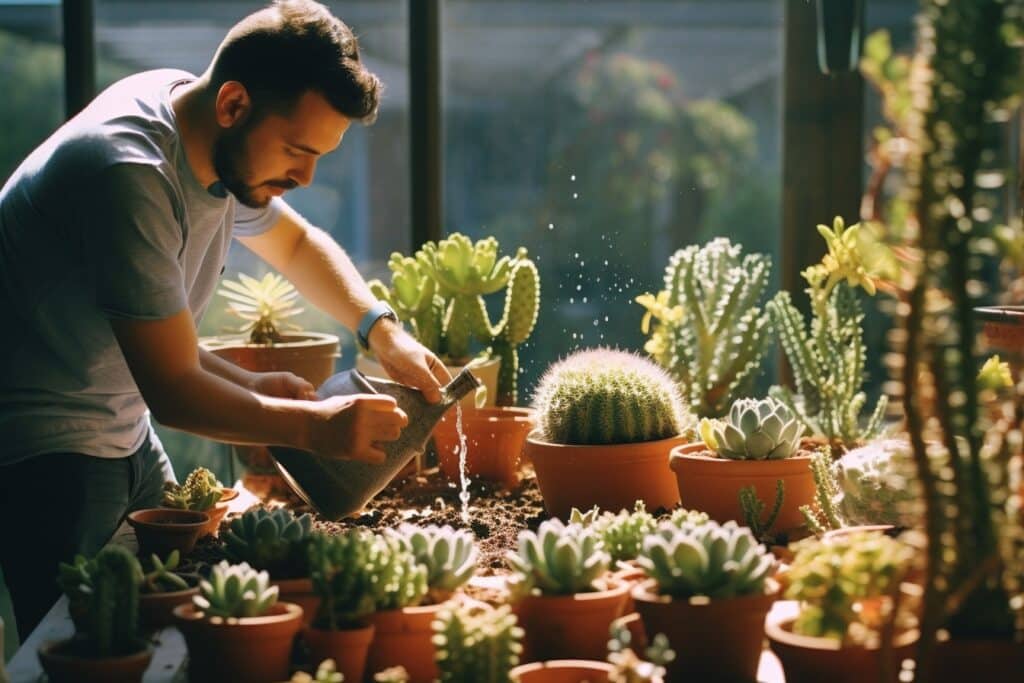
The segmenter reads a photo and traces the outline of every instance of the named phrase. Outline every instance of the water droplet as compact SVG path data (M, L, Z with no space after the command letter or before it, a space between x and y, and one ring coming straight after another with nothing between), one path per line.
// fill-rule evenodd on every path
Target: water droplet
M573 192L573 199L578 199L578 193Z
M555 229L554 228L554 224L553 223L549 223L548 225L548 229L551 230Z
M584 296L582 299L583 304L588 302L588 297Z
M598 319L594 319L593 322L593 326L597 327L599 325L599 321Z
M574 174L570 176L570 180L573 182L575 182L576 178L575 174Z
M582 287L582 285L577 285L576 290L577 291L581 291Z

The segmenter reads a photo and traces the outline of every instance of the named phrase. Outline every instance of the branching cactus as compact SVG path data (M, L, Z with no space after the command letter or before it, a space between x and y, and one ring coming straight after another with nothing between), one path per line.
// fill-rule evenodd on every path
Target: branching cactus
M763 593L775 559L755 538L749 530L731 521L721 525L710 520L704 524L679 526L662 522L656 531L645 539L638 562L647 574L656 581L660 593L675 598L685 598L701 595L715 600Z
M533 403L538 412L538 422L541 438L551 443L568 444L619 444L660 440L680 435L690 428L692 420L687 413L675 384L665 372L651 361L623 351L600 348L577 352L552 365L541 379L536 390Z
M862 328L863 312L854 287L861 286L870 295L875 294L874 273L870 268L868 256L884 248L860 230L859 224L846 228L841 217L836 217L832 228L819 224L818 231L826 240L828 251L821 263L807 269L802 274L809 284L807 291L812 304L812 318L808 329L801 314L793 304L789 292L780 292L766 305L775 330L791 366L796 390L795 394L785 387L772 386L771 395L784 403L803 423L812 434L823 436L831 442L848 448L860 442L873 439L881 432L887 397L881 396L865 422L860 416L868 400L863 390L866 354Z
M762 515L767 504L758 497L754 486L748 486L740 489L739 494L740 506L747 526L758 540L762 542L770 542L776 540L771 532L785 499L785 485L783 479L777 479L776 484L776 490L774 502L771 510L766 518Z
M208 617L235 618L257 617L263 615L277 602L279 590L277 586L271 586L269 577L266 571L257 571L245 563L231 565L226 561L222 561L212 568L210 578L200 581L200 594L193 597L193 604Z
M388 533L402 541L420 564L427 569L428 596L431 602L437 603L442 602L472 578L477 565L478 554L473 535L467 530L456 530L447 525L443 526L430 525L423 527L410 524L402 524L397 531L390 529Z
M656 519L647 511L644 502L637 499L632 512L622 510L617 513L607 511L601 512L596 506L586 513L582 513L579 509L573 508L570 514L570 524L588 527L598 533L605 549L609 554L612 562L617 562L635 559L639 553L644 537L653 531L657 525Z
M315 622L319 629L338 630L352 627L375 610L375 600L373 590L375 579L374 573L388 550L382 538L362 529L352 529L336 535L313 534L308 547L310 574L314 590L321 599Z
M724 238L717 238L702 247L693 245L677 251L671 258L665 272L665 288L656 295L645 294L636 300L647 309L641 331L651 335L644 348L658 363L667 369L678 383L692 413L704 417L722 416L735 398L749 393L769 343L769 320L759 306L770 276L771 260L764 254L742 254L742 247Z
M658 633L644 653L647 661L640 659L631 646L632 635L624 624L613 622L610 628L610 633L608 661L615 669L609 676L610 683L656 683L663 680L666 673L665 666L675 659L675 653L670 647L666 636L662 633Z
M916 476L916 470L910 443L899 439L885 439L875 441L847 453L834 463L832 470L837 486L836 507L850 524L888 524L899 527L917 527L922 521L921 488Z
M392 283L390 289L378 280L371 280L368 284L376 298L385 301L394 309L400 320L411 326L411 332L425 347L442 354L442 332L445 307L444 299L437 294L437 286L432 270L427 263L427 254L421 250L413 257L408 257L396 252L391 255L388 265L392 273Z
M435 657L442 682L508 683L510 670L518 664L522 646L523 629L517 625L517 620L508 605L493 609L486 605L462 605L454 604L440 610L432 625L434 635Z
M575 525L566 526L556 519L542 522L536 533L528 530L521 531L518 538L518 552L508 551L507 562L517 575L513 584L514 592L520 595L538 592L542 595L567 595L598 590L594 582L603 575L609 567L610 557L604 549L599 536L595 531Z
M198 467L191 472L182 486L169 481L165 486L163 500L163 505L174 508L201 511L210 510L222 497L221 485L211 471L203 467Z
M391 535L376 535L382 545L377 567L373 574L372 588L375 610L380 611L404 608L421 604L428 593L427 568L420 564L405 542Z
M158 555L152 554L150 559L153 570L144 573L141 590L146 593L158 593L185 590L189 587L188 583L174 571L178 567L180 560L180 553L176 548L168 556L167 560L163 561Z
M727 418L720 420L701 419L700 434L706 445L722 457L737 460L768 460L789 458L797 451L803 430L803 426L783 403L772 398L760 400L743 398L732 403Z
M224 537L224 550L228 557L235 562L246 562L257 569L266 570L276 579L301 578L308 574L308 561L306 546L312 527L312 518L308 513L296 517L291 511L281 508L270 511L262 508L246 511L241 517L232 521Z
M830 449L812 454L810 466L815 484L815 503L813 507L809 505L802 505L799 509L811 531L819 536L831 529L837 529L845 526L842 516L835 503L838 496L838 489L831 468L831 460Z

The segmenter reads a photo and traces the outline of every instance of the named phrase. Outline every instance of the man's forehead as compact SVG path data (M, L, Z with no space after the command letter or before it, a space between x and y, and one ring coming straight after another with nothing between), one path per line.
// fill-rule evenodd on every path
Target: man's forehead
M289 115L281 118L284 124L283 135L288 143L298 148L313 154L322 154L337 148L351 121L331 106L323 95L314 91L308 91L299 98Z

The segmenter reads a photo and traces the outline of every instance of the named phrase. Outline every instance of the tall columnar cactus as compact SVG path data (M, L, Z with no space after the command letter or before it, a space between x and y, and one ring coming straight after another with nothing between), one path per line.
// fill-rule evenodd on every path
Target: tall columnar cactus
M638 562L643 569L657 584L660 593L675 598L706 596L712 599L729 598L762 593L775 559L755 538L749 530L731 521L721 525L712 520L701 524L680 525L664 522L645 539Z
M235 562L247 562L255 568L268 571L276 579L301 578L307 575L308 563L306 545L312 529L312 518L308 513L296 517L291 511L281 508L269 511L262 507L248 511L238 518L232 521L224 535L224 553Z
M456 530L447 525L443 526L430 525L422 527L410 524L403 524L396 530L391 530L387 532L403 543L421 565L426 568L429 596L432 602L441 602L472 578L477 565L478 553L472 533L466 530Z
M734 401L726 418L721 420L702 419L700 425L701 436L707 446L724 458L738 460L766 460L787 458L796 453L804 427L783 403L770 397L762 400L744 398Z
M112 545L104 548L91 560L77 555L74 564L61 564L57 583L68 597L76 629L85 640L96 657L108 657L129 654L142 648L138 635L138 604L143 575L139 563L131 553L121 546Z
M664 439L684 433L691 425L692 420L687 413L675 384L666 372L650 361L626 352L607 349L595 349L577 352L552 365L541 379L536 390L533 403L538 412L538 423L541 436L547 442L565 444L621 444Z
M226 561L222 561L213 567L209 579L200 580L200 594L193 597L193 604L208 617L235 618L261 617L277 602L279 591L278 586L272 586L267 572L254 570L246 563L231 565Z
M435 657L442 682L508 683L510 670L518 664L522 649L521 642L524 633L509 605L493 608L484 604L476 605L453 604L440 610L432 625L434 635Z
M380 537L362 529L351 529L337 535L313 534L308 545L310 576L314 590L322 599L314 622L319 629L337 630L351 627L375 610L375 601L373 591L376 571L388 549Z
M206 511L213 507L222 497L221 485L211 471L203 467L198 467L191 472L182 486L171 482L165 484L163 500L163 505L175 508L200 511Z
M513 405L517 402L518 346L526 341L535 325L539 308L539 274L525 248L519 248L514 257L498 256L498 241L491 237L475 242L463 234L455 233L438 243L428 242L411 258L394 253L388 263L393 275L391 288L376 280L369 283L375 296L390 303L402 320L410 324L418 341L456 365L467 362L472 354L471 343L475 339L501 360L497 401L499 405ZM505 290L504 314L497 324L492 324L488 315L484 297Z
M642 331L651 335L644 348L661 365L667 369L678 383L692 412L702 417L717 417L724 414L734 398L749 393L769 343L768 318L759 306L770 275L771 260L764 254L742 254L742 247L724 238L717 238L702 247L692 245L676 252L671 258L665 272L665 288L656 295L645 294L636 300L648 309L642 323Z
M861 389L864 382L866 354L861 323L864 316L853 286L861 286L870 294L875 294L874 275L867 257L868 253L883 248L861 232L859 224L846 228L842 218L837 216L832 228L819 224L818 229L829 249L822 262L805 270L803 274L809 285L807 292L811 300L812 314L809 331L788 292L779 292L766 306L793 372L796 394L785 387L773 386L770 395L786 404L812 434L823 436L833 443L846 447L875 438L881 431L887 396L881 396L865 423L860 415L868 398Z
M517 575L513 585L516 592L521 594L537 592L543 595L567 595L596 590L595 581L608 569L610 558L596 532L578 525L566 526L556 518L541 523L536 533L528 530L521 531L518 538L518 552L508 551L507 562Z

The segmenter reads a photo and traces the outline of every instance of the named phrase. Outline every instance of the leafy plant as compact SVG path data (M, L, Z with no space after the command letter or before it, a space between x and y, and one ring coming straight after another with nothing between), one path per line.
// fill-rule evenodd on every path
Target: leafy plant
M749 530L731 521L721 525L711 520L702 524L681 526L663 522L644 540L643 549L637 560L647 575L654 579L660 593L675 598L685 598L702 595L715 600L762 593L775 558L762 547Z
M598 590L594 582L609 569L610 558L596 532L578 525L565 526L560 520L552 519L541 523L536 533L528 530L521 531L518 537L518 552L508 551L507 562L516 574L513 584L514 591L519 594L538 592L542 595L567 595Z
M110 657L131 654L145 647L138 636L138 605L142 571L136 558L122 546L110 545L101 549L92 560L77 555L73 564L61 563L57 582L68 598L77 633L83 638L92 654L98 657Z
M232 521L223 536L225 554L234 562L246 562L257 569L268 571L276 579L301 578L309 575L308 558L306 547L312 531L312 518L308 513L296 517L291 511L281 508L270 511L263 508L254 508Z
M763 460L784 459L792 456L797 451L803 430L803 426L783 403L770 397L762 400L752 399L738 399L733 402L725 419L718 420L701 419L700 432L705 445L723 457L736 460Z
M189 588L189 584L180 576L173 571L179 566L180 558L180 552L176 548L168 556L167 561L162 561L157 554L151 554L151 562L153 569L144 573L141 585L141 591L148 594L185 590Z
M734 398L749 392L769 343L768 316L758 307L770 275L771 260L763 254L742 255L742 247L724 238L717 238L702 247L692 245L676 252L671 258L665 272L665 288L655 295L645 294L635 300L647 309L641 325L644 334L651 334L644 348L677 382L692 413L705 417L716 417L724 414Z
M691 422L675 385L665 372L652 362L624 351L600 348L577 352L550 366L538 384L533 403L538 412L537 419L540 437L548 442L563 444L618 444L660 440L685 433Z
M615 668L609 676L610 683L655 683L662 680L666 673L665 666L675 659L675 653L670 649L668 640L664 634L660 633L655 636L651 644L645 651L646 661L640 659L631 647L631 635L629 629L621 623L611 622L608 661Z
M374 612L376 607L374 590L375 572L382 562L382 557L388 550L380 537L361 529L351 529L337 535L315 534L311 536L308 548L310 575L314 590L321 599L315 622L319 629L338 630L354 627L364 617Z
M224 560L213 566L209 579L200 580L200 594L193 597L193 604L208 617L235 618L257 617L263 615L277 602L279 590L277 586L271 586L267 571L257 571L245 563L233 565Z
M173 482L167 482L164 487L164 493L162 502L164 506L181 509L203 511L211 509L222 498L221 484L216 478L211 471L203 467L197 467L187 477L184 485L179 485Z
M453 604L440 610L432 625L434 636L435 657L440 673L440 681L486 683L508 683L510 670L518 664L522 646L523 629L517 625L517 620L508 604L495 609L484 604L476 605Z
M478 553L472 533L466 530L456 530L447 525L443 526L430 525L423 527L410 524L402 524L397 531L390 529L389 533L405 544L407 548L427 571L428 596L432 603L443 602L457 589L469 581L476 569Z
M223 286L218 293L229 300L228 311L246 322L236 331L243 334L248 332L250 344L271 345L282 341L281 329L299 330L299 327L285 321L303 312L303 308L297 308L295 304L298 294L293 285L278 274L268 272L260 281L240 272L238 282L226 279L221 282Z

